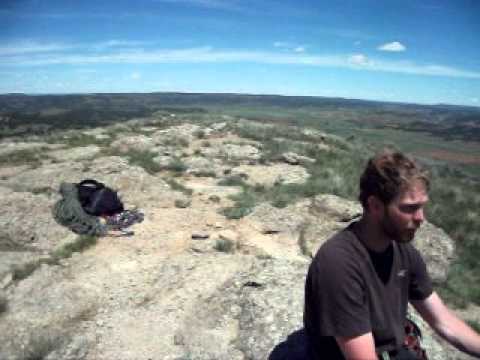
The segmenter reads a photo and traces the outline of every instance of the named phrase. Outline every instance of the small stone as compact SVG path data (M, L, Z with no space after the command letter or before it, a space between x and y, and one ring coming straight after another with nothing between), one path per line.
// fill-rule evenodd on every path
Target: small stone
M236 243L237 242L239 238L239 234L236 232L232 230L224 230L220 232L219 231L218 235L220 239L224 240L228 240L232 241Z
M0 289L3 289L9 286L13 281L13 277L12 273L8 273L0 282Z
M196 233L192 233L191 238L195 240L202 240L207 239L211 236L208 233L204 232L194 232Z
M174 345L184 345L184 336L181 334L175 334L174 337Z

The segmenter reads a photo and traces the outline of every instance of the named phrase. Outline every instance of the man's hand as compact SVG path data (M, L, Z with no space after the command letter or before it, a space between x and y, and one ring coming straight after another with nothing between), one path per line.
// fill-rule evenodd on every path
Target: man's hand
M428 298L422 301L412 301L412 304L426 322L442 337L458 349L471 355L480 358L480 335L477 333L462 320L460 319L448 309L437 294L434 291Z
M362 335L357 337L352 338L336 337L337 344L338 344L346 360L377 360L377 356L375 350L375 346L373 336L371 332Z

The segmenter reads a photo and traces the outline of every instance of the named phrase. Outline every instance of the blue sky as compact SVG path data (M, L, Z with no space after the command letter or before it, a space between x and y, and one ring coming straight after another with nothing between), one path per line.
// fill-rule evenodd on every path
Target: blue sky
M1 0L0 8L0 93L20 92L31 93L148 92L157 91L212 92L325 96L420 103L444 103L480 106L480 2L476 0L439 0L367 1L339 0L331 1L309 0L139 0L135 1L117 0Z

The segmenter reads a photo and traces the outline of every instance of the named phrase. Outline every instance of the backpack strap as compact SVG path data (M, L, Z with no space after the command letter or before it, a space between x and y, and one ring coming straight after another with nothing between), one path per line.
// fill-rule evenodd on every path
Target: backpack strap
M87 186L92 187L97 190L101 189L105 187L105 184L93 179L86 179L82 181L76 186L80 187L83 186Z

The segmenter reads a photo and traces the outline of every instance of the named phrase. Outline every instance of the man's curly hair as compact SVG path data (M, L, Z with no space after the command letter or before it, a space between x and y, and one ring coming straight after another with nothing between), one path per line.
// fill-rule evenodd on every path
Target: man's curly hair
M388 150L384 150L369 160L360 180L360 192L359 199L364 209L368 209L367 201L370 196L375 196L385 204L389 204L393 199L410 186L417 181L423 182L427 191L428 191L430 183L428 173L423 169L413 160L399 152Z

